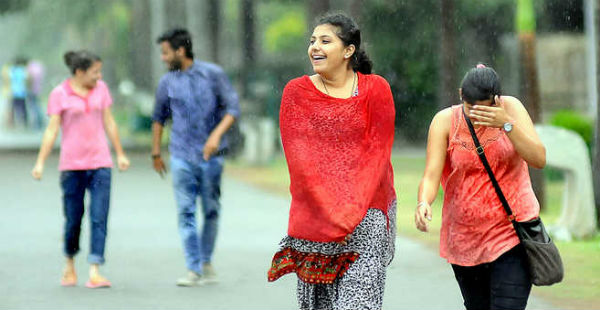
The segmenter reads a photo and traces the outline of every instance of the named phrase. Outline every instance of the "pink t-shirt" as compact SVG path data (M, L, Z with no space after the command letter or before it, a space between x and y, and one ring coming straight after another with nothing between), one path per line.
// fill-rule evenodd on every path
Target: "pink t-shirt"
M62 135L59 170L88 170L108 167L112 167L113 164L104 128L103 111L113 103L107 85L102 81L98 81L96 85L85 98L75 94L70 85L70 80L68 79L53 89L49 96L47 114L52 115L60 115Z

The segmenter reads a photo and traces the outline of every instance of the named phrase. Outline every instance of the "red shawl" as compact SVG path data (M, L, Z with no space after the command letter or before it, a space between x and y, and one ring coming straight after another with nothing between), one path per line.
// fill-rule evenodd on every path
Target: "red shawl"
M388 205L395 199L392 168L390 160L394 131L395 109L390 87L382 77L373 74L365 75L358 73L358 96L345 99L334 98L323 93L316 88L308 76L303 76L290 81L283 91L280 115L280 128L282 141L290 175L292 200L289 220L288 235L295 238L321 242L339 241L352 232L365 216L369 208L381 209L387 216Z

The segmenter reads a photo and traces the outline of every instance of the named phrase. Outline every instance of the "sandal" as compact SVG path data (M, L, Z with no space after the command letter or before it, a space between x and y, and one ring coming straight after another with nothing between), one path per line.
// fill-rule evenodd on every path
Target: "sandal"
M88 288L108 288L112 285L110 281L102 277L97 278L99 279L89 279L85 285Z
M77 282L77 277L74 271L72 274L72 276L68 276L68 274L65 270L61 279L61 286L65 287L69 287L76 286Z

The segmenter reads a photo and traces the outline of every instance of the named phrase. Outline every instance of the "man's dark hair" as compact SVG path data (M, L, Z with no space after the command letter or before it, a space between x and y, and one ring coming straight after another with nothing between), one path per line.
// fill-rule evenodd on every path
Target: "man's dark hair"
M193 59L194 57L192 49L192 42L190 33L186 29L180 28L176 28L168 31L163 34L155 41L159 44L163 42L168 42L173 49L176 50L180 48L180 47L184 47L186 57Z

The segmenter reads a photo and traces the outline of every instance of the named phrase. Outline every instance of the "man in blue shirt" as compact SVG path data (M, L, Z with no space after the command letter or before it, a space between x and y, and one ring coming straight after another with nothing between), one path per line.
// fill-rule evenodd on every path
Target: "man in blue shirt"
M153 134L152 155L154 169L162 176L167 172L160 153L160 143L165 122L171 118L172 124L169 151L175 197L178 209L178 220L179 232L182 239L186 264L189 273L176 281L178 286L193 286L216 280L216 275L211 264L211 260L218 228L218 221L220 210L220 186L224 160L223 155L229 146L225 134L239 116L239 107L238 98L226 75L218 65L193 60L191 35L184 29L174 29L163 34L156 42L160 44L162 61L167 64L169 71L160 80L156 93L156 103L154 109L152 130ZM201 232L197 229L195 214L198 195L201 199L204 222Z

